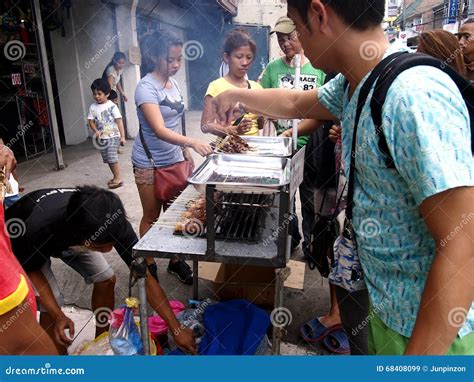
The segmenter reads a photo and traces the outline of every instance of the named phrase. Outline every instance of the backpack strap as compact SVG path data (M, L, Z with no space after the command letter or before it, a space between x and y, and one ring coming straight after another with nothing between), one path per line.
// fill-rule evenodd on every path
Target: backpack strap
M405 53L406 52L398 52L388 56L377 65L382 65L382 62L385 60L386 63L389 62L394 59ZM348 89L350 85L349 81L345 78L344 80L343 89L344 87L344 92Z
M371 102L371 114L375 126L375 130L379 138L378 143L379 148L386 157L386 166L389 168L395 168L392 156L389 151L387 141L383 131L382 115L382 111L385 100L390 87L397 77L404 71L416 66L430 66L438 69L449 75L460 91L465 101L469 111L471 121L474 121L474 88L469 81L443 62L437 59L427 55L419 53L410 53L406 52L396 56L380 75L375 86ZM471 148L474 153L474 141L471 139Z
M349 86L350 85L348 80L346 78L344 81L344 92L346 91Z
M154 162L153 157L150 151L143 134L142 127L140 124L139 129L139 134L140 140L142 144L144 150L147 157L150 161L153 167L156 167Z

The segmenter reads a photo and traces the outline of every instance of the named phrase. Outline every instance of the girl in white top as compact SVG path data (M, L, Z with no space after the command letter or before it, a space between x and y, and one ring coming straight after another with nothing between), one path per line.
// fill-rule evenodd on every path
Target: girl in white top
M121 76L123 72L123 69L126 63L126 57L124 52L117 51L113 56L111 61L106 67L103 73L102 78L106 79L109 83L111 89L119 93L122 97L126 103L128 99L124 92L122 87L120 83Z

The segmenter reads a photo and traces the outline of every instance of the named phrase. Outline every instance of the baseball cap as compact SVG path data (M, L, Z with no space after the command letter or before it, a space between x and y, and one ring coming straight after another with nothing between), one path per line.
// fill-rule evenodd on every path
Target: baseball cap
M285 16L281 16L277 21L274 27L271 31L270 34L277 33L289 34L296 30L296 27L293 21L289 18Z

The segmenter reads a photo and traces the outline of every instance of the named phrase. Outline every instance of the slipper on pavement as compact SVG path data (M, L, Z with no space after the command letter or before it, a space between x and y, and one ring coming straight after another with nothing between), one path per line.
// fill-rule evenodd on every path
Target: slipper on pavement
M108 186L109 189L116 189L122 186L123 184L123 182L118 182L120 183L109 183Z
M320 322L319 318L316 318L310 321L309 321L302 326L300 330L300 335L306 342L311 343L317 342L323 340L328 334L343 327L339 324L329 327L327 327Z
M333 353L338 354L350 354L350 346L348 337L345 331L341 328L333 331L324 338L323 343L327 349Z

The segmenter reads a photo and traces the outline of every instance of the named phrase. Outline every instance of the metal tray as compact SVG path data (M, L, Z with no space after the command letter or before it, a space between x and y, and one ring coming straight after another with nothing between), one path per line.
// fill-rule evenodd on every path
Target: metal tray
M245 186L274 188L278 188L290 184L290 178L291 160L287 158L268 157L234 154L215 154L209 156L188 180L189 183L196 185L206 185Z
M255 155L271 156L282 157L290 157L292 154L292 138L288 137L275 137L253 136L240 136L252 147L252 151L251 151L246 154Z
M248 152L236 154L237 155L250 155L284 157L290 157L292 154L292 138L288 137L275 137L253 136L238 136L247 142L252 149Z

